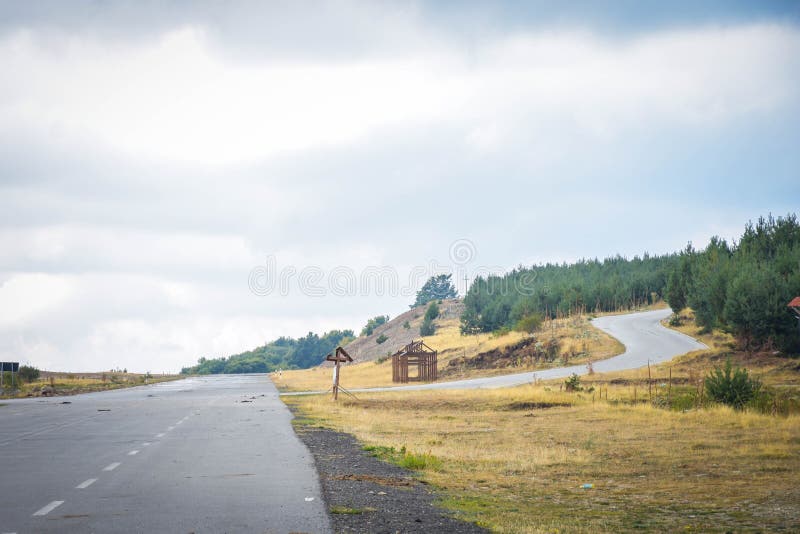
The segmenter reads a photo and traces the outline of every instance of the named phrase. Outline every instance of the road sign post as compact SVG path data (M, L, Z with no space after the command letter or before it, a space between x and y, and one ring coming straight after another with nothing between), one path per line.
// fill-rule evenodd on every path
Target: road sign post
M16 385L15 374L18 374L19 370L19 362L0 362L0 388L2 388L4 384L4 373L9 370L11 374L11 384L13 388Z
M352 357L341 347L337 347L334 353L326 355L326 361L334 361L333 380L332 388L334 401L338 400L338 392L340 388L339 384L340 368L340 364L353 361Z

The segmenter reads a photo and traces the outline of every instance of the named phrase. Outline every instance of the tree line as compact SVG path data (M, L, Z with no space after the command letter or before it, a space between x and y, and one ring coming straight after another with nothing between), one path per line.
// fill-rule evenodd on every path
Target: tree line
M724 239L715 236L703 251L695 251L690 244L680 253L678 261L669 274L666 292L666 299L675 312L689 306L694 310L696 324L707 331L718 327L733 334L741 348L748 351L777 349L786 352L797 352L800 348L800 335L797 320L787 308L788 301L800 294L800 227L796 214L790 214L785 217L760 217L756 223L749 222L738 242L729 243Z
M504 328L511 328L533 315L553 318L579 312L600 312L629 310L656 302L663 297L668 274L677 262L677 254L654 256L646 254L630 259L618 256L602 260L586 259L573 263L535 265L530 267L519 267L509 273L477 278L470 287L464 300L465 308L461 318L461 333L491 332Z
M290 337L281 337L275 340L255 349L226 357L214 358L200 357L196 366L185 367L181 370L181 374L228 374L270 372L280 369L297 369L308 368L321 363L322 359L339 345L345 344L354 338L353 330L333 330L320 335L310 332L306 336L295 339Z

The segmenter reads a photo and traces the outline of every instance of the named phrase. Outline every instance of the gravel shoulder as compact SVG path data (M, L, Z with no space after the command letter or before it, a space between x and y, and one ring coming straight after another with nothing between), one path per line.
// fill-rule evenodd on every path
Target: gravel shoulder
M435 505L437 494L434 489L414 478L412 472L370 456L352 435L305 425L295 425L296 433L314 457L334 532L339 533L400 533L423 532L452 533L484 533L488 531L474 524L456 519Z

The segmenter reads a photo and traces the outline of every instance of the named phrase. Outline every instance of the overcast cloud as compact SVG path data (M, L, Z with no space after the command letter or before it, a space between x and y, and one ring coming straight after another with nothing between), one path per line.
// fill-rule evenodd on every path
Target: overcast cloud
M336 328L360 329L368 316L401 313L428 275L440 270L467 276L537 262L675 251L691 240L701 247L713 234L736 238L747 220L767 213L784 214L800 206L800 27L796 5L778 2L693 2L670 10L641 3L577 3L563 11L543 4L540 3L210 2L0 2L0 358L57 370L95 370L122 367L138 371L176 371L200 357L226 355L253 347L275 337ZM264 273L284 274L286 288L270 287Z

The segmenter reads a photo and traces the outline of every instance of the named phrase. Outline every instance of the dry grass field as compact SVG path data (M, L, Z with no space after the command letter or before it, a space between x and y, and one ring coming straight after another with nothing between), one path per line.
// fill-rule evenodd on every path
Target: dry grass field
M22 383L17 390L12 390L8 387L0 394L0 398L14 398L48 396L69 395L130 387L178 379L183 377L176 375L147 375L134 373L112 372L90 373L62 373L42 371L40 378L30 383ZM7 377L5 381L7 387L9 382Z
M509 389L365 393L333 403L328 395L283 398L300 409L297 424L319 425L355 435L373 454L418 471L421 479L440 488L444 495L441 505L461 517L501 532L622 532L635 530L685 532L800 531L800 486L796 474L800 468L800 367L798 361L770 354L748 355L736 351L732 337L722 333L699 334L688 314L680 331L701 339L710 347L659 365L617 373L588 375L581 378L582 392L566 392L564 381L541 382ZM739 411L715 404L703 395L703 379L713 367L723 365L727 358L761 380L769 394L767 403ZM343 379L374 385L390 373L387 366L366 363L344 369ZM581 341L575 333L585 331L586 323L562 324L562 346ZM597 336L588 343L589 353L614 350ZM440 344L457 343L457 330L441 329ZM299 389L312 389L313 382L292 382ZM330 370L305 371L324 374L326 388ZM487 336L479 342L495 343L499 339Z
M695 532L756 531L798 531L800 527L800 489L796 474L800 468L800 416L778 417L717 407L681 411L656 408L648 402L633 403L633 387L606 382L593 393L565 393L555 381L501 390L448 391L359 394L357 399L332 402L327 395L285 398L305 415L297 423L319 425L354 434L364 445L385 458L419 470L422 479L444 490L443 505L465 519L477 522L499 532L613 532L638 530Z
M425 338L426 344L439 351L439 370L441 379L452 380L518 372L564 365L564 357L570 364L601 360L621 353L625 349L618 341L592 326L587 317L576 317L546 322L542 331L536 334L537 339L547 340L555 337L561 344L560 355L554 362L547 364L531 365L527 362L510 362L511 366L483 369L469 368L465 366L451 366L449 362L463 358L470 359L482 353L509 346L525 338L527 334L512 332L498 337L490 333L464 336L460 333L458 317L452 317L436 320L436 334ZM391 386L391 360L384 358L373 361L365 361L343 366L340 383L346 388ZM309 369L283 372L280 376L273 374L272 379L281 391L324 391L331 386L332 375L330 367L317 367Z

